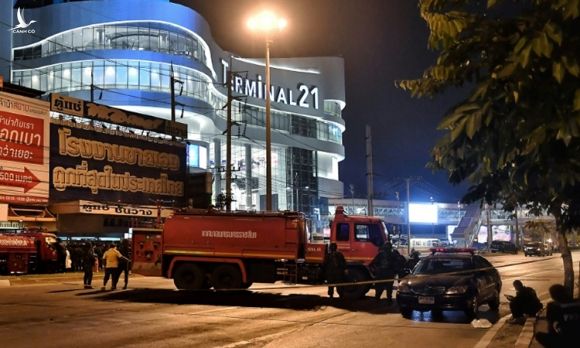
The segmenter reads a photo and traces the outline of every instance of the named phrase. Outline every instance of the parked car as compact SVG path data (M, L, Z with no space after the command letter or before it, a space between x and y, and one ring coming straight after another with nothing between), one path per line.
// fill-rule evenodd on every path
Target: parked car
M514 243L507 241L492 241L491 246L491 252L499 252L517 254L518 251L516 246Z
M525 256L545 256L552 255L552 250L542 242L533 242L531 243L526 243L524 246L524 252Z
M444 310L463 310L469 318L475 317L481 304L487 303L492 310L498 310L500 302L500 295L502 283L499 273L493 265L483 257L474 253L474 249L446 248L433 248L431 254L421 259L411 273L399 282L397 294L397 300L401 313L405 317L410 316L413 310L430 311L434 314L439 314Z

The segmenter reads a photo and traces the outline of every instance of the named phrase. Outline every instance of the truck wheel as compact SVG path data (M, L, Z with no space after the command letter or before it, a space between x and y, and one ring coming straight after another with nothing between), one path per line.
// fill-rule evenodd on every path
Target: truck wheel
M179 266L173 276L175 285L178 289L183 290L197 290L202 288L205 282L205 276L201 268L194 264L184 264Z
M238 267L231 265L226 264L216 267L212 274L211 279L212 284L215 289L238 289L242 288L242 277Z
M370 288L370 284L365 284L363 285L352 285L348 286L338 287L338 293L341 298L348 299L360 299L366 295ZM348 270L348 274L345 281L352 283L353 282L360 282L369 280L368 275L363 271L359 269L354 268Z
M250 288L253 284L253 282L244 282L246 283L242 283L241 286L242 289L246 289Z

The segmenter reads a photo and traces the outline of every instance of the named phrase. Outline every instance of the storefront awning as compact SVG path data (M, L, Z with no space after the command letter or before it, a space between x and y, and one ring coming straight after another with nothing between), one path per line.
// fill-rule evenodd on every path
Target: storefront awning
M10 206L8 209L8 221L31 222L56 222L56 217L45 207L20 207Z

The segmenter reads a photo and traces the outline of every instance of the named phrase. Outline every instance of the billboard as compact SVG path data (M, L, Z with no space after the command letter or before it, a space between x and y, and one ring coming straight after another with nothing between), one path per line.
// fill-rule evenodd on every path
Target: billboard
M185 174L186 170L184 145L166 141L151 139L133 134L62 120L52 120L50 130L53 141L51 148L50 185L51 201L58 202L76 200L88 200L100 202L117 202L145 204L149 205L160 199L163 203L172 202L183 205Z
M187 138L187 124L168 120L124 110L86 101L76 98L53 93L50 97L50 110L74 116L82 117L126 127L136 128L148 131L176 136L182 138Z
M50 144L49 131L49 104L44 101L0 92L0 202L28 205L29 204L48 204L49 182L49 148Z
M409 203L409 221L412 223L423 223L438 224L438 208L436 204L429 204L413 203Z

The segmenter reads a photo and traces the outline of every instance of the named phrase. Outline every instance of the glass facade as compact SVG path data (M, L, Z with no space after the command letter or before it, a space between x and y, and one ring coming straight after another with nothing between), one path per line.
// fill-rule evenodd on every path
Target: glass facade
M130 89L170 93L170 85L171 65L166 63L132 60L89 60L63 63L32 69L13 70L12 78L15 83L28 87L42 90L50 93L55 92L65 92L90 89L91 83L100 88L107 89ZM183 95L210 102L210 88L211 80L204 74L192 69L174 65L174 74L176 78L184 82L183 87Z
M81 52L97 50L130 50L159 52L177 56L184 56L201 63L207 66L208 62L204 47L198 38L185 31L161 23L141 22L130 22L84 27L61 33L35 45L14 50L14 61L42 58L68 52Z
M13 70L12 81L23 86L41 90L52 93L82 90L89 90L92 82L96 87L104 89L130 89L170 93L170 86L171 64L134 60L90 60L63 63L32 69L23 69ZM342 144L342 131L338 126L309 117L272 110L271 115L272 129L290 134ZM225 97L213 88L210 78L196 70L179 66L173 66L175 78L184 81L182 95L205 101L211 104L216 110L218 115L225 118L225 113L221 109L226 103ZM238 103L232 119L245 125L265 127L265 108Z

